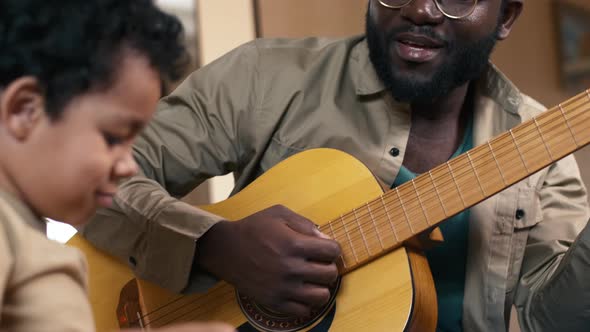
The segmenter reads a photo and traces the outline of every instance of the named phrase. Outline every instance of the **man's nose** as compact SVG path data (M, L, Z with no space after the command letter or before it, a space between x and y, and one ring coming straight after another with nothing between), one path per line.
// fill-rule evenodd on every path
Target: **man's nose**
M440 11L435 2L435 0L413 0L401 9L401 16L412 22L416 25L433 25L440 24L445 18L444 14Z

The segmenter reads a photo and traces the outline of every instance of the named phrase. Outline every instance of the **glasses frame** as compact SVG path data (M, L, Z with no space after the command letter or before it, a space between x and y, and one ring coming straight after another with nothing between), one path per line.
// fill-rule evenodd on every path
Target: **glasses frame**
M441 13L445 16L451 19L462 19L466 17L467 17L473 13L478 3L478 0L475 0L475 1L470 11L464 15L459 16L453 15L451 15L445 12L441 7L438 0L433 0L436 6ZM394 9L400 9L410 4L413 0L407 0L404 4L397 6L390 5L383 2L383 0L378 0L379 3L383 6L387 8Z

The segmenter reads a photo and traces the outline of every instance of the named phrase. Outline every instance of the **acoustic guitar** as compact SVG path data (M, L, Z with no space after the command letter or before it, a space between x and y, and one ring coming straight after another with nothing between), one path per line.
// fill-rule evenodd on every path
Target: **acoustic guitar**
M339 242L342 248L340 264L341 280L333 287L331 302L308 317L286 316L258 304L252 299L239 293L229 284L220 282L206 293L184 296L170 293L148 282L136 279L126 265L95 248L78 235L68 243L85 252L89 262L90 294L98 331L106 331L129 326L137 326L147 329L190 320L220 320L232 324L240 331L435 331L437 315L433 282L425 257L407 245L408 241L434 228L444 220L484 200L588 144L590 139L590 92L586 91L471 150L394 189L384 192L381 185L362 163L346 153L330 149L313 149L296 154L273 167L239 193L221 203L199 207L231 220L238 220L275 204L282 204L320 225L320 230Z

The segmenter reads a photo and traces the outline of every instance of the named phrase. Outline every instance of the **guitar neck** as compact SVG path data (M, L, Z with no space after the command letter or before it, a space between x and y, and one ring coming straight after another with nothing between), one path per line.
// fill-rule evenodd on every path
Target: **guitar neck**
M405 241L439 224L450 217L490 197L590 143L590 89L530 120L463 154L402 185L322 226L321 230L339 242L342 249L342 274L349 272L401 246Z

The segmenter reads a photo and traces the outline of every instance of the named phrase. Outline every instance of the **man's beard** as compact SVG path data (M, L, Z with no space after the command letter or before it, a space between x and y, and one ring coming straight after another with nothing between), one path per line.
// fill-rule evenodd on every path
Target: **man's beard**
M450 93L453 89L479 77L485 69L488 63L490 55L497 41L499 25L493 33L475 42L467 43L443 41L430 26L417 26L409 24L390 32L382 39L381 33L371 18L368 10L366 16L366 34L370 55L370 59L380 79L395 99L401 102L410 102L425 103L432 102ZM444 42L447 59L433 72L428 80L409 77L398 72L392 63L390 53L391 43L395 42L394 36L402 32L410 32L425 35L436 40ZM388 44L382 45L383 40Z

